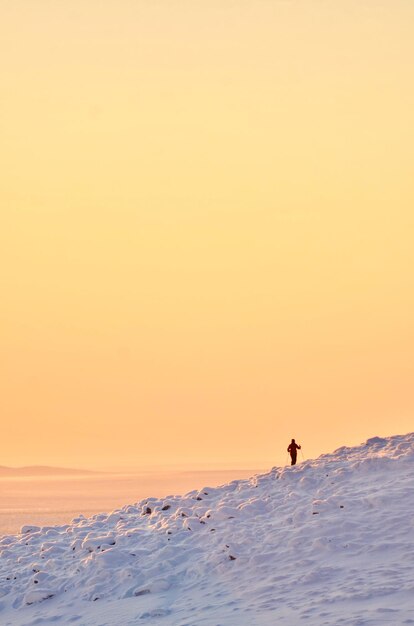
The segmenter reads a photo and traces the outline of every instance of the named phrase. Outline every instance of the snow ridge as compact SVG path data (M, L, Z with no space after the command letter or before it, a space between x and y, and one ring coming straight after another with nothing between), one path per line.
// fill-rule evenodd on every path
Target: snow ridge
M414 624L412 547L414 538L414 433L386 438L373 437L361 446L343 448L293 467L273 468L270 472L214 488L208 487L180 496L172 495L164 499L150 498L107 514L75 518L69 525L41 528L24 526L21 534L0 539L0 620L7 626L25 626L78 623L82 626L126 626L139 623L181 626L264 624L288 624L343 625Z

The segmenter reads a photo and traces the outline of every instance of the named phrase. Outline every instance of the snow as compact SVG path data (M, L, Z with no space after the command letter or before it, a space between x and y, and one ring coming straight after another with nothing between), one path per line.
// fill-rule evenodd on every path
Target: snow
M168 626L226 626L294 624L356 626L390 624L414 624L414 471L414 433L386 438L373 437L359 447L346 447L293 467L273 468L269 473L211 488L162 499L151 498L104 515L96 515L88 519L80 515L68 525L49 527L24 526L20 535L2 537L0 541L0 623L5 626L45 626L51 624L89 626L124 626L156 624Z

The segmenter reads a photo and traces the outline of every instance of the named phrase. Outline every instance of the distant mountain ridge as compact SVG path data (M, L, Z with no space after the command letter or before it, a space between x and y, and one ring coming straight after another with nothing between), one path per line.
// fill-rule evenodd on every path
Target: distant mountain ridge
M36 476L69 475L94 474L98 472L90 470L44 466L34 466L24 466L18 467L0 466L0 477L11 476Z

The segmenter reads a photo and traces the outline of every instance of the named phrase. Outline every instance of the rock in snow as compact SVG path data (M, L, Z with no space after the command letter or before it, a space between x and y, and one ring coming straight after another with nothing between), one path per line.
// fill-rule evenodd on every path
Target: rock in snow
M130 626L138 624L156 624L172 626L314 625L368 626L414 624L414 559L414 434L385 438L373 437L360 447L343 448L293 467L273 468L269 473L215 488L208 488L160 500L153 498L87 519L80 515L70 524L53 528L23 527L20 535L0 538L0 623L5 626L46 626L50 624L89 626Z

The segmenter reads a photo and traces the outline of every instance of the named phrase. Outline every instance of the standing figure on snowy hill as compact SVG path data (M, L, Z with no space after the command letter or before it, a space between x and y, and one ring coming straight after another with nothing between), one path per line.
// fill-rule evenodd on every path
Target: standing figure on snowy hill
M287 450L291 457L291 466L296 465L297 457L297 450L302 448L301 447L300 445L296 444L295 439L292 439L291 442L288 447Z

